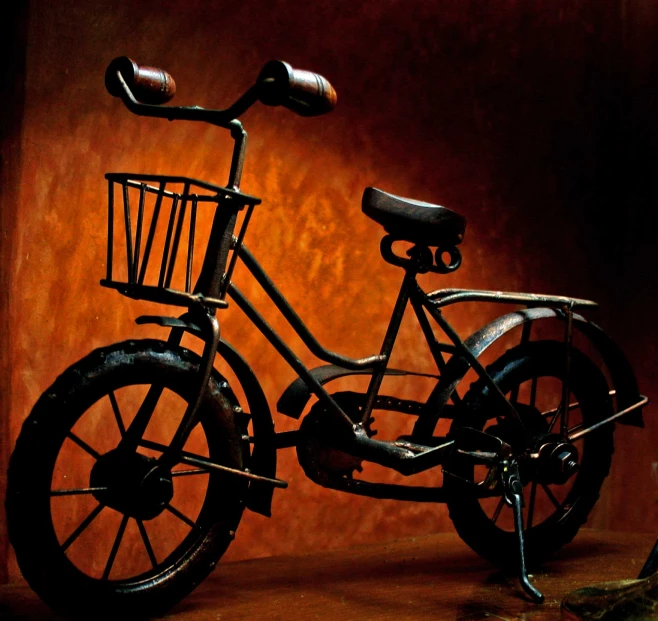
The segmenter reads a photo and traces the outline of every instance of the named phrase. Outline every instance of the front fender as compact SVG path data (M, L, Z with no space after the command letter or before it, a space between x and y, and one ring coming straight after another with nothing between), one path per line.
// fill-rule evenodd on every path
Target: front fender
M641 399L635 375L625 355L612 339L598 326L577 314L573 314L573 325L589 339L600 354L609 373L616 394L619 411L636 403ZM444 407L470 367L465 359L455 355L448 362L440 380L428 399L426 411L416 422L413 434L418 439L432 434ZM564 313L557 309L540 307L517 311L500 317L473 334L464 341L464 345L477 358L496 340L513 329L526 323L551 318L564 318ZM640 409L618 421L629 425L644 426Z
M217 347L217 355L224 359L235 375L245 394L253 425L254 447L252 452L250 468L253 473L269 478L275 478L277 461L274 426L270 409L262 388L250 366L234 347L221 338ZM189 312L178 318L173 317L144 315L136 319L137 324L153 324L172 329L169 339L169 343L180 344L184 331L203 340L204 338L199 327L195 324L193 314ZM253 480L249 486L245 506L253 511L270 517L273 492L273 487L267 483Z
M251 465L251 471L255 474L275 479L277 458L274 440L274 425L268 403L264 393L254 373L244 358L227 341L219 340L217 354L224 359L235 374L244 391L247 401L247 405L252 418L254 440ZM249 486L246 502L246 506L253 511L271 517L271 505L274 488L270 484L257 481L252 481Z

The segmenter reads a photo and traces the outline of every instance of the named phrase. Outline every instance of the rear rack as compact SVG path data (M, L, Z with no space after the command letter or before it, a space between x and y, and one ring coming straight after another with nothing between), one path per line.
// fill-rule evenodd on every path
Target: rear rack
M208 241L212 217L202 220L207 226L197 222L198 206L208 205L220 210L230 204L231 209L238 210L259 204L261 200L237 191L187 177L122 173L109 173L104 176L108 181L108 234L106 278L100 281L101 286L112 288L129 297L171 305L188 307L197 303L216 308L227 307L226 300L203 295L192 287L200 272L203 256L195 252L195 245L204 248ZM115 257L124 253L127 261L115 265ZM185 261L176 261L180 255L185 255ZM115 231L122 227L122 231L115 235Z
M433 291L427 294L427 298L434 307L438 308L461 302L487 302L520 304L528 306L537 306L560 307L568 306L572 308L587 307L597 307L598 303L589 300L559 296L540 294L478 290L473 290L452 288Z

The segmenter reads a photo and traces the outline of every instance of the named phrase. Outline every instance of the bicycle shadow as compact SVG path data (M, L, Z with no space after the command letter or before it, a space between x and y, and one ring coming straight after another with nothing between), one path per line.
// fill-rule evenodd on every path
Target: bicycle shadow
M213 613L227 619L289 619L294 609L294 619L316 618L403 619L431 618L476 621L487 619L558 619L563 586L569 579L574 563L580 566L603 554L614 554L618 544L583 541L574 543L558 557L539 569L535 575L538 585L548 595L544 606L537 606L523 594L516 573L502 571L477 556L453 535L439 535L379 546L371 545L305 556L257 559L221 565L192 595L171 611L176 619L207 618L200 615Z

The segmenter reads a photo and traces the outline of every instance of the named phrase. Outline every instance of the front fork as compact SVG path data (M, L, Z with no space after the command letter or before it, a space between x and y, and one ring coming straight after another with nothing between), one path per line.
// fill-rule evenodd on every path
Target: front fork
M198 312L188 313L185 317L189 322L180 321L181 325L192 325L205 344L202 355L198 376L198 386L195 399L189 403L180 423L170 444L158 460L158 466L166 470L170 469L180 461L180 456L185 444L197 422L197 413L206 393L212 370L220 336L219 322L214 314L203 309ZM122 440L119 448L128 452L136 451L142 439L157 404L163 392L163 386L154 383L149 390L137 413ZM168 342L171 345L180 345L185 329L177 326L172 329Z
M158 461L163 468L169 469L178 462L181 451L197 422L197 413L206 393L212 371L220 336L220 330L219 323L215 315L208 312L200 311L195 318L203 340L205 344L201 358L199 373L199 383L196 392L197 396L195 400L189 403L181 421L168 448L162 455Z

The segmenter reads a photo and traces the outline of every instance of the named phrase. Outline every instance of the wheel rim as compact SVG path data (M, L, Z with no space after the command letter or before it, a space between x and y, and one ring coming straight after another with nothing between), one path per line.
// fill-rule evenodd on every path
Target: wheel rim
M95 469L117 446L149 385L129 385L116 388L99 397L75 422L59 448L51 479L50 494L50 510L54 532L62 551L76 568L90 578L104 580L141 580L157 573L180 545L198 537L205 528L199 520L208 491L209 473L187 467L176 466L171 474L171 499L165 502L162 510L152 517L128 514L103 503L102 486L91 476ZM144 436L145 440L164 445L168 444L165 416L177 421L187 405L185 399L171 390L165 389ZM184 449L209 458L207 438L202 423L194 430ZM155 462L158 451L140 446L137 454L145 461Z
M559 432L563 420L567 419L567 429L572 429L583 422L582 410L575 395L570 392L569 399L570 408L566 415L563 407L562 380L555 376L537 375L517 383L504 392L506 396L518 409L525 424L530 419L536 430L532 439L526 439L525 446L513 446L515 456L519 458L519 464L524 490L525 505L523 511L525 529L530 530L544 524L561 520L568 514L578 496L578 473L574 472L565 482L556 482L552 472L530 456L537 454L542 445L557 446L562 439ZM514 522L512 510L500 496L479 499L480 507L492 524L502 531L508 533L514 533ZM498 432L499 426L494 418L486 421L483 429L507 440L504 433ZM474 481L484 480L489 470L486 466L474 466ZM581 469L583 454L581 441L575 452L570 455ZM536 422L535 417L545 422L542 430Z

